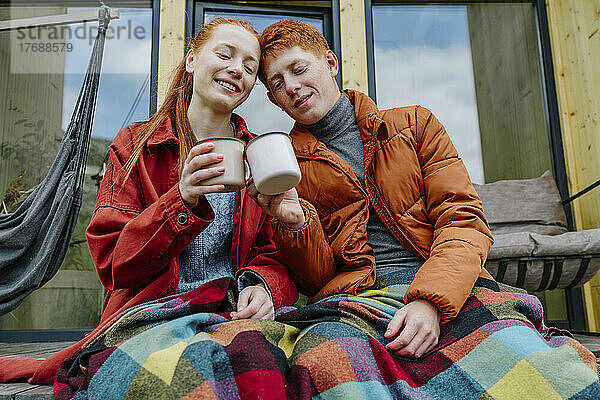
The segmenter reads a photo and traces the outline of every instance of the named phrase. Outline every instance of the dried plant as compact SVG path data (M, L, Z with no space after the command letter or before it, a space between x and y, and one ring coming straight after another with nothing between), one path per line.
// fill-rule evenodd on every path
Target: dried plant
M27 198L33 191L36 188L34 187L27 189L25 187L24 180L26 173L25 169L16 179L12 181L4 195L1 204L0 203L2 213L6 214L14 212Z

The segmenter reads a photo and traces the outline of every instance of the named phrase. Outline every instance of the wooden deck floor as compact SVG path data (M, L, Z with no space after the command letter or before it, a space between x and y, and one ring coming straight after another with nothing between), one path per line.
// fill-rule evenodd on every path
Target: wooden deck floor
M32 358L45 358L62 349L74 343L75 342L44 342L40 343L0 343L0 358L11 358L15 357ZM46 385L33 385L26 383L18 383L4 384L0 383L0 400L24 399L31 400L39 400L54 399L52 386Z
M75 342L52 342L50 343L0 343L0 358L11 357L44 358L65 347ZM13 383L11 384L0 384L0 400L49 400L53 398L52 386L40 385L33 385L26 383ZM576 334L575 337L585 346L591 350L600 350L600 336L584 335L580 335Z

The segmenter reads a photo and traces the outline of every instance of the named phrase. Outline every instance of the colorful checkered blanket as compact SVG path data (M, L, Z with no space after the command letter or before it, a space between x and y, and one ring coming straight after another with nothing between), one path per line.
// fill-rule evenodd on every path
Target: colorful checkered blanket
M417 360L393 356L383 346L390 341L383 336L390 319L403 304L401 300L416 270L406 269L377 279L373 287L359 296L341 295L331 297L310 305L285 307L277 310L276 321L256 320L229 321L228 317L235 304L233 281L227 278L216 280L186 294L159 300L134 307L121 314L107 329L94 338L77 354L63 363L59 369L55 383L56 399L239 399L600 399L600 388L595 355L573 339L543 326L541 305L536 297L481 278L457 318L442 327L439 343L435 349Z

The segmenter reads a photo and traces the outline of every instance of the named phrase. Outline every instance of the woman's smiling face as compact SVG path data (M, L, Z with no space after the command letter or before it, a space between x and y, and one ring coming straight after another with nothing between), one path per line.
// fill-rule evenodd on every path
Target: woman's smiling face
M255 84L260 56L260 50L257 38L244 28L239 26L228 24L224 24L216 28L209 40L205 42L198 52L189 51L186 57L186 71L193 73L193 96L195 104L212 109L216 113L230 113L238 106L246 100Z

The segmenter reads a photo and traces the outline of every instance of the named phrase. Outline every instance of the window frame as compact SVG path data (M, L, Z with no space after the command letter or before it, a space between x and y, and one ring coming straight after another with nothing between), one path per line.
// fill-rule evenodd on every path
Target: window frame
M69 329L28 329L22 330L0 329L0 343L20 343L78 341L93 330L88 328L83 329L75 328ZM151 29L152 39L151 44L150 109L150 116L156 111L157 82L158 70L158 49L159 27L160 0L115 0L110 3L110 8L135 7L151 9L152 17ZM58 5L68 7L89 6L93 3L99 7L101 6L91 1L71 0L61 0L48 2L44 2L32 0L0 0L0 6L41 6Z
M152 33L151 56L150 81L150 91L149 112L149 116L152 116L157 110L158 88L158 77L159 51L160 23L160 0L152 0L152 22L151 27Z
M186 0L186 21L185 36L187 44L194 37L198 30L204 23L204 11L218 12L221 11L230 13L237 12L251 14L268 14L303 17L321 18L323 22L324 35L330 47L340 60L341 54L339 12L339 0L335 0L331 1L331 9L327 8L317 7L311 8L280 5L263 5L243 4L219 2L210 2L194 0ZM342 82L341 70L336 77L338 84Z

